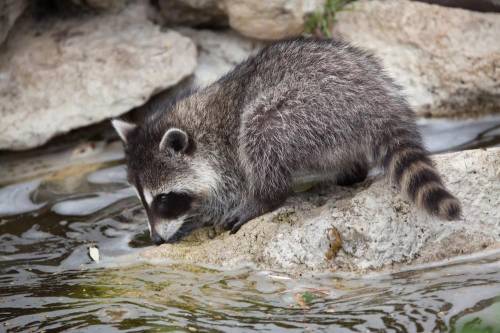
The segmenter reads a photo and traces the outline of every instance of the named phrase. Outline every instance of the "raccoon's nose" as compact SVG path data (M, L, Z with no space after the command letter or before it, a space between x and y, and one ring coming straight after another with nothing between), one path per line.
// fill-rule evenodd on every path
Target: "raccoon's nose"
M155 245L160 245L164 243L165 242L161 236L157 233L154 231L152 231L150 235L151 239Z

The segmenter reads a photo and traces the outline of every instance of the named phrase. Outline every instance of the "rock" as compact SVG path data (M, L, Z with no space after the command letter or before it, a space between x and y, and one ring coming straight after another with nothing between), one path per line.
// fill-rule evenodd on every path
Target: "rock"
M158 9L162 18L163 18L162 23L168 25L186 25L196 27L204 26L219 27L226 27L228 24L227 16L224 10L224 0L159 0L157 3Z
M173 31L163 32L146 18L146 4L130 5L121 13L111 13L95 16L36 22L21 22L0 57L0 149L21 150L41 145L53 136L112 117L118 116L143 103L155 92L173 85L194 71L196 64L196 47L190 39Z
M324 0L270 0L266 1L254 0L228 0L226 3L226 9L229 19L229 23L232 28L244 35L253 38L268 40L276 40L288 37L300 35L304 29L304 25L307 15L323 8Z
M360 46L371 50L382 59L389 72L405 89L411 103L420 116L473 116L500 111L500 14L490 13L482 13L406 0L370 1L361 0L353 3L352 7L337 14L333 32L334 36L342 36Z
M247 37L264 40L276 40L288 37L300 35L304 29L304 24L308 15L323 8L325 0L271 0L265 1L253 0L159 0L158 5L160 13L163 18L162 23L169 25L210 26L225 26L229 23L230 27Z
M5 40L11 28L14 24L19 16L23 13L27 6L28 2L24 0L0 0L0 45Z
M463 203L464 219L453 222L443 222L420 211L406 200L384 180L370 180L353 188L328 186L307 193L297 194L288 199L284 206L249 222L235 235L221 234L212 239L204 239L206 231L201 231L189 241L149 248L141 256L150 259L171 259L185 261L189 263L217 265L229 268L249 264L261 269L284 270L295 273L329 271L359 271L374 270L412 263L424 263L500 246L500 147L486 150L475 150L434 156L435 162L449 188ZM342 247L336 254L336 248Z
M244 37L229 30L215 32L208 30L197 30L186 28L176 30L193 40L198 48L198 57L197 61L198 65L195 70L193 83L198 86L205 86L214 81L229 71L250 55L258 51L264 44L261 42Z

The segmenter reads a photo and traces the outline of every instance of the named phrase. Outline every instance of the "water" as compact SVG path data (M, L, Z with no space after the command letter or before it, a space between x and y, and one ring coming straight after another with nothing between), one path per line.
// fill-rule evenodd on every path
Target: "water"
M57 151L46 151L2 157L0 172L0 332L53 332L67 330L91 332L113 331L262 332L303 331L348 332L500 332L500 251L429 266L416 267L395 274L381 273L358 276L334 273L303 277L291 277L285 272L255 271L250 268L228 271L176 263L153 264L139 260L138 252L150 245L143 209L126 183L120 144L99 142ZM498 144L500 118L471 122L423 122L421 126L429 148L434 151ZM101 259L97 264L88 255L89 246L99 247Z

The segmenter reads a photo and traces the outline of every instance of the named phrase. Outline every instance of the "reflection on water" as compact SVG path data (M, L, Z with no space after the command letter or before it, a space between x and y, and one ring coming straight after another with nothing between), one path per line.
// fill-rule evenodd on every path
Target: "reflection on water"
M28 182L6 186L0 189L0 216L16 215L37 210L45 204L43 203L33 203L30 196L33 191L38 188L40 181L38 180Z
M150 245L146 224L133 221L145 221L143 210L126 181L125 171L119 160L122 156L119 145L99 143L91 149L57 152L42 156L32 156L1 162L0 183L5 185L0 190L0 332L53 331L72 329L97 332L118 330L205 331L244 332L248 331L403 332L500 332L500 252L431 267L421 267L395 274L373 274L366 276L342 276L333 274L293 278L282 272L254 271L250 268L236 271L225 271L179 264L152 264L139 261L136 254L143 247ZM468 122L426 122L421 124L429 148L434 151L487 144L498 144L500 118ZM98 246L102 260L95 264L88 255L89 245Z
M500 145L500 116L489 116L484 118L476 119L451 120L441 119L420 119L419 124L420 130L424 138L424 142L429 151L436 153L452 150L461 150L478 148L483 147Z

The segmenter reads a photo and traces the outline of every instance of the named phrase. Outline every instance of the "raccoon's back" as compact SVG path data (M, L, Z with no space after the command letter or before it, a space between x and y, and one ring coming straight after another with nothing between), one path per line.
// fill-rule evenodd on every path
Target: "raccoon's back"
M368 52L353 46L346 42L334 39L296 38L277 42L265 47L256 54L240 64L232 71L220 79L220 83L231 83L235 86L244 87L241 92L250 97L257 95L264 90L279 86L297 87L306 90L310 87L320 93L322 89L330 89L334 86L340 94L343 88L346 92L365 92L372 88L381 86L390 90L400 90L385 73L378 59Z

